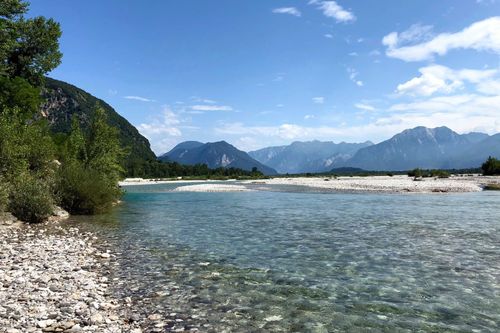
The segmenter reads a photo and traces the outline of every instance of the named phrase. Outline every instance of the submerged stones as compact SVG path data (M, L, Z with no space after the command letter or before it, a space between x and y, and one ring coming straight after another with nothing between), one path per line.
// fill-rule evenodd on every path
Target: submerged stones
M85 233L74 227L20 225L18 229L11 226L17 220L10 216L2 216L2 221L10 222L0 231L0 333L51 332L65 332L69 333L92 332L114 333L125 332L197 332L203 325L196 323L194 317L172 312L172 308L159 305L153 301L157 297L168 298L179 286L160 290L147 295L136 295L131 282L125 283L119 278L110 274L121 270L118 256L98 247L107 247L104 242L96 244L99 240L91 233Z
M0 235L0 253L2 257L0 261L0 332L122 332L124 325L115 306L119 301L109 297L107 281L101 274L102 266L92 254L97 251L92 245L90 234L82 234L75 228L64 229L57 226L55 233L47 233L43 226L24 226L17 228L6 228ZM92 304L99 304L97 309Z

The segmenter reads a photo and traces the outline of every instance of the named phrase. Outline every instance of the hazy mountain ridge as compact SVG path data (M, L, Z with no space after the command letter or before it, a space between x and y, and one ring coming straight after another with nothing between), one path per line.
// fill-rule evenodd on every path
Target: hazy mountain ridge
M420 126L412 129L408 129L378 144L361 149L349 160L345 162L345 166L377 171L382 170L409 170L417 167L428 169L445 169L479 167L488 156L500 157L500 135L490 136L486 134L476 132L464 134L459 134L446 127L428 128Z
M263 164L249 156L246 152L239 150L225 141L221 141L212 143L204 143L188 141L179 144L167 153L160 156L159 159L165 161L173 161L178 163L191 165L198 164L205 164L210 168L217 168L221 167L228 168L238 168L249 171L255 167L260 171L267 175L272 175L277 174L277 171Z
M326 172L334 167L343 163L353 156L359 149L372 145L369 141L362 143L349 143L341 142L337 144L333 142L324 142L315 140L306 142L297 141L287 146L281 146L264 148L259 150L249 152L249 155L262 163L274 168L281 173L296 173L319 172Z

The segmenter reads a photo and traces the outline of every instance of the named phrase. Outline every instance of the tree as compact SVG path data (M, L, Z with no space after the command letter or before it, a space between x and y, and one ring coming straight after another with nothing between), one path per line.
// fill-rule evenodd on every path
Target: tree
M87 139L87 155L85 163L87 167L101 172L111 179L118 181L120 174L124 172L120 162L125 153L124 149L121 147L118 135L118 130L107 123L107 117L105 111L101 107L97 106L94 113Z
M75 117L72 123L72 130L66 142L66 146L63 155L63 163L58 173L56 189L56 193L61 206L72 213L83 214L93 214L106 211L120 198L121 192L117 183L123 170L120 164L124 151L120 145L117 130L107 124L105 111L97 105L87 134L83 133Z
M62 54L59 50L59 45L58 41L61 35L60 25L52 19L47 19L43 17L38 17L27 19L23 18L29 8L26 2L18 0L0 0L0 75L7 76L11 78L17 77L21 77L25 79L31 84L37 86L41 86L45 74L58 66L61 62Z
M497 159L490 156L482 165L481 168L483 172L483 175L500 175L500 160Z

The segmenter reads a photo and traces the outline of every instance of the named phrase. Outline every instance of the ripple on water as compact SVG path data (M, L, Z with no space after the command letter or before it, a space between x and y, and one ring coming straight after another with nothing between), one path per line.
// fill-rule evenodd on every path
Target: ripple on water
M500 195L485 193L456 194L443 196L429 195L335 194L271 192L216 193L171 193L168 186L158 185L152 190L141 188L132 190L125 196L123 204L112 214L93 219L77 218L84 228L96 231L122 253L119 268L113 273L126 283L116 291L145 301L141 306L165 311L193 314L201 324L209 325L208 331L334 332L369 329L382 332L444 331L469 332L473 330L495 332L500 322L500 209Z

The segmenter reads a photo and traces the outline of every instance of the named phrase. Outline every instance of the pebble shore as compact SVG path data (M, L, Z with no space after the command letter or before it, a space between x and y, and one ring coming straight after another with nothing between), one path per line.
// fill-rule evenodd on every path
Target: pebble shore
M482 190L482 180L475 177L452 177L443 179L439 178L425 178L415 182L412 177L405 176L373 176L369 177L341 177L335 178L329 177L323 178L315 177L307 178L303 177L291 178L273 178L256 182L262 185L285 185L302 186L325 191L352 192L363 192L396 193L448 193L477 192ZM247 181L242 183L249 184L256 183L252 181Z
M111 278L110 271L119 267L116 256L108 250L101 251L97 245L98 238L90 232L81 232L78 228L54 225L27 225L18 221L9 214L3 214L0 218L0 333L51 332L65 332L69 333L90 332L116 333L123 332L137 333L146 332L195 332L199 329L192 326L186 329L184 320L170 314L163 315L160 311L148 311L137 307L132 297L118 296L113 293L112 286L122 284L115 278Z

